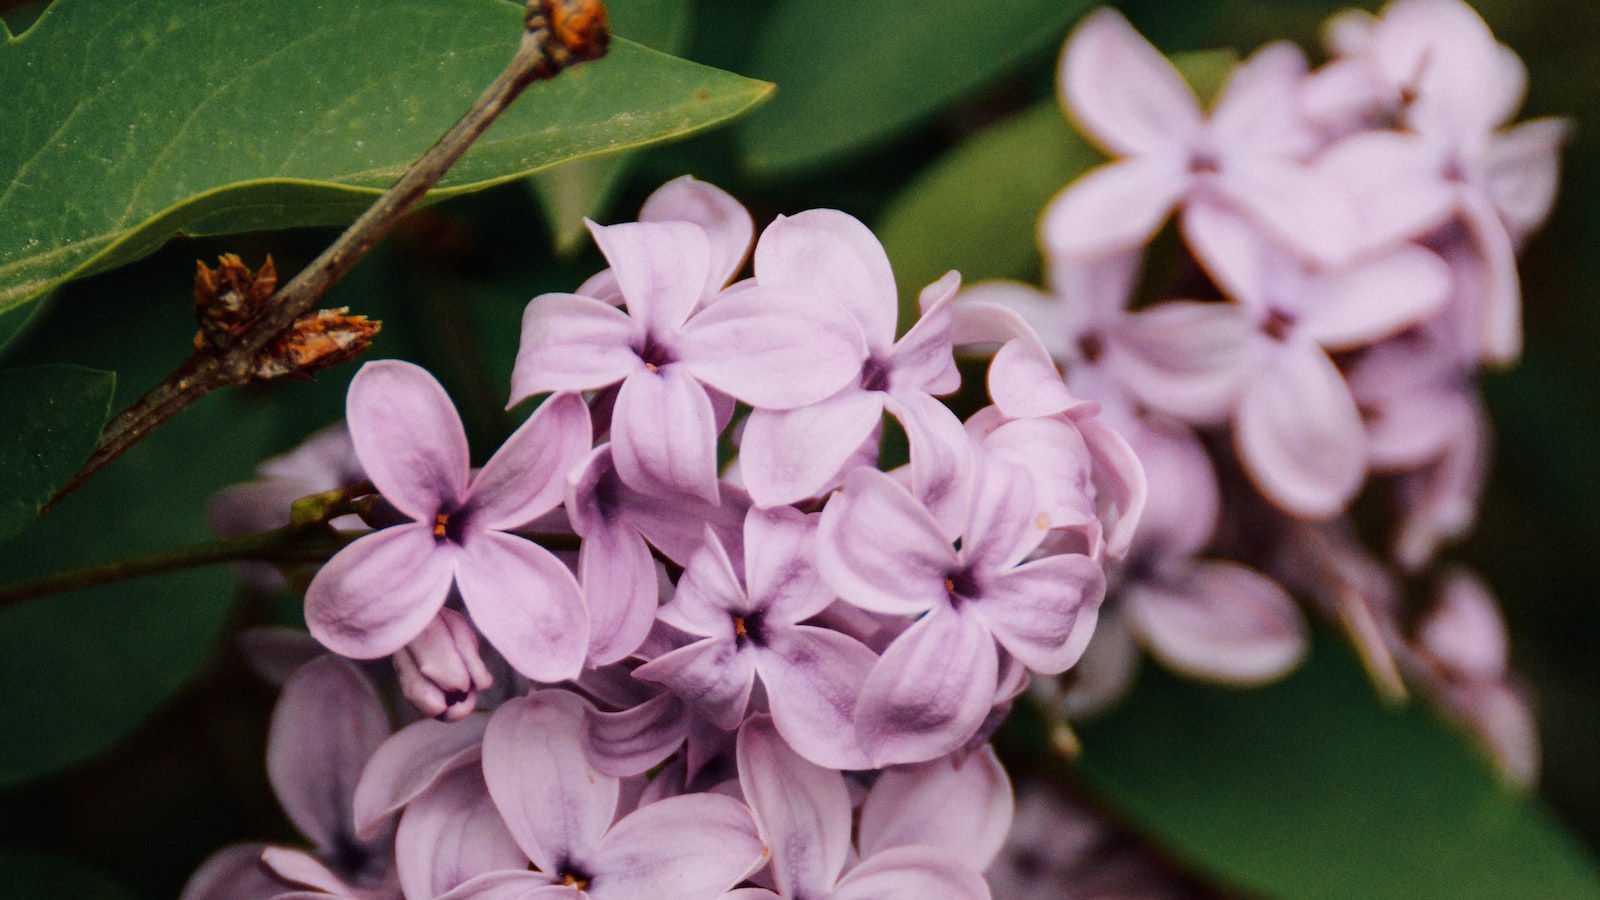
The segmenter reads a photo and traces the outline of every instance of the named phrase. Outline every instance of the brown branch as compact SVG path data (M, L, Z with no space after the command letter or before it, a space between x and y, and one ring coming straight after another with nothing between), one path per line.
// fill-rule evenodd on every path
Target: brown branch
M408 210L416 204L525 88L535 81L552 78L569 65L603 55L608 45L607 13L602 0L528 0L523 37L512 60L467 113L322 254L275 294L224 349L201 344L194 355L165 379L108 422L92 455L43 507L47 511L149 433L206 394L221 387L243 384L261 378L260 360L263 349L291 329L324 294L370 251Z

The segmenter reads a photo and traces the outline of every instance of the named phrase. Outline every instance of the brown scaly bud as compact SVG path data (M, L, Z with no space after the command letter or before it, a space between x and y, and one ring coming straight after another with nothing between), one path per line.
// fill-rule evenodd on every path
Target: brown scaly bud
M236 340L265 305L277 286L277 277L270 254L258 271L252 273L235 254L222 254L219 258L219 267L214 271L198 260L194 291L194 310L200 329L195 338L195 349L224 350Z
M309 381L312 373L354 359L369 347L372 339L380 330L381 322L362 315L348 315L348 307L313 311L299 318L285 331L268 344L256 358L251 374L252 380L267 380L285 375Z
M602 0L528 0L525 27L530 31L549 29L551 39L545 48L545 60L535 77L548 78L571 64L601 58L608 49L610 37L608 12Z

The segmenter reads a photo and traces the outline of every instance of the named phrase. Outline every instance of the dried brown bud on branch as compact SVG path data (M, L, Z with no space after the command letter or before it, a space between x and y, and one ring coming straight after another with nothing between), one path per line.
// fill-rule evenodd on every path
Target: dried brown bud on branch
M381 327L381 322L362 315L348 315L348 307L316 310L296 320L291 327L268 344L256 358L253 374L254 380L265 380L286 375L307 380L313 372L351 360L366 350Z
M246 331L249 324L264 308L277 286L277 277L270 255L258 271L252 273L235 254L222 254L216 271L198 260L194 289L194 312L200 327L194 342L197 350L211 349L216 352L226 349Z

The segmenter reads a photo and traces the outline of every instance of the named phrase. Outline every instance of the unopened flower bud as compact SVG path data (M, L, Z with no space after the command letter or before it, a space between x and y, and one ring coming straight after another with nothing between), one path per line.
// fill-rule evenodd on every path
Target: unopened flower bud
M404 696L425 715L447 721L460 720L475 709L479 692L492 685L493 678L482 661L476 634L467 618L446 607L415 639L392 657Z

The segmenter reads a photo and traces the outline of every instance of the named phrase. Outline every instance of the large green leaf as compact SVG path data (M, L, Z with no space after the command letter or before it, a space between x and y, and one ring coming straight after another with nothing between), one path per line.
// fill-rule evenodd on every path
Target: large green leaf
M633 153L626 151L570 161L530 176L527 183L539 199L557 252L568 256L577 250L589 236L582 218L600 216L609 205L632 163ZM689 0L615 0L607 5L613 31L652 49L671 54L681 53L689 43L692 12Z
M57 0L29 31L0 45L1 170L9 177L0 188L0 321L68 278L114 267L150 252L175 232L218 233L348 221L450 125L509 60L521 33L521 5L495 0L292 0L191 3L186 0L132 0L115 4ZM513 179L562 161L679 136L739 114L766 96L771 86L697 65L617 39L608 56L531 87L443 181L436 197Z
M1424 708L1389 711L1380 705L1350 650L1326 638L1317 644L1309 664L1282 683L1249 692L1200 685L1148 668L1131 700L1109 717L1081 729L1085 751L1076 769L1114 808L1186 860L1224 881L1263 896L1289 898L1600 897L1600 872L1581 848L1532 798L1502 784L1479 756Z
M1032 56L1060 44L1069 26L1089 4L1086 0L1011 0L979 4L966 0L783 0L774 10L756 44L751 71L780 85L775 101L741 126L746 163L757 171L783 172L819 165L899 133Z
M93 449L108 415L115 384L115 374L76 366L58 365L0 370L0 544L30 524L53 492L74 473Z

